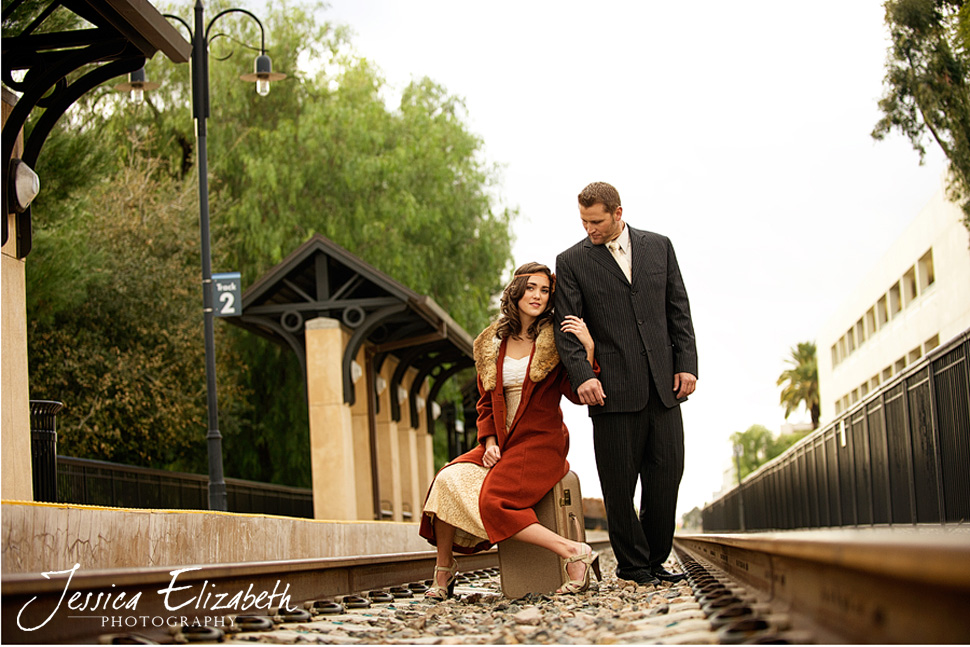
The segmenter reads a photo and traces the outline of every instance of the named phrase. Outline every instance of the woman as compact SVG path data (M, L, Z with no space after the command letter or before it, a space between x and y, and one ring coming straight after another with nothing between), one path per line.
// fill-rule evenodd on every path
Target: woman
M599 577L598 557L587 544L570 540L539 524L533 507L567 472L568 435L559 405L562 394L577 403L554 343L551 302L556 280L547 266L537 263L528 263L518 268L502 295L500 317L476 338L474 349L480 397L477 423L479 446L452 461L438 472L426 500L419 533L438 548L433 583L425 597L441 601L452 595L458 566L452 552L475 553L509 538L542 546L564 558L567 583L556 592L573 594L588 589L592 567ZM593 359L594 345L581 318L567 317L561 329L577 336L587 351L587 359L598 374L598 367Z

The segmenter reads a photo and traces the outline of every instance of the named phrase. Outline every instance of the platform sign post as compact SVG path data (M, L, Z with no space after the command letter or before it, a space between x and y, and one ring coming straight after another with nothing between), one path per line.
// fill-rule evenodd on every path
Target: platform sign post
M229 272L212 274L212 293L213 314L218 317L240 316L242 312L241 285L241 272Z

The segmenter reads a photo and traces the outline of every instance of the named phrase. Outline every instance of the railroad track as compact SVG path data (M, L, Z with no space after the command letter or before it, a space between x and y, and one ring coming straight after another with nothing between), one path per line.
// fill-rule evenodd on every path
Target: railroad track
M167 621L208 624L227 615L262 614L282 606L302 606L306 601L325 600L424 581L433 570L436 554L432 551L347 557L172 567L153 567L85 572L81 570L52 572L47 575L27 574L3 575L2 584L3 643L94 643L103 634L136 633L158 641L172 641ZM495 548L482 553L457 556L460 571L466 573L498 568L498 554ZM608 548L608 542L590 542L596 549ZM165 620L156 625L141 618Z
M610 642L703 642L968 643L970 634L970 532L942 533L938 532L859 532L843 531L741 535L678 535L674 551L689 580L684 585L652 592L622 593L615 579L608 577L600 592L586 594L588 605L613 596L632 602L628 608L611 612L617 618ZM3 642L79 643L142 638L158 642L218 640L217 627L228 621L248 630L272 629L274 614L276 623L317 622L337 606L385 602L422 593L422 583L433 568L434 552L204 566L174 573L171 568L4 576L2 582ZM499 598L496 550L459 558L460 570L471 578L465 596ZM434 614L433 607L419 603L408 614ZM254 603L248 608L222 609L235 599ZM300 609L290 614L277 610L281 605ZM169 624L188 625L183 631L173 631ZM609 551L604 541L594 548ZM541 608L543 600L529 602Z
M970 643L970 533L966 527L951 530L935 527L882 530L852 530L680 536L674 542L681 564L721 572L741 586L750 600L769 605L771 614L781 614L794 628L807 632L817 643Z

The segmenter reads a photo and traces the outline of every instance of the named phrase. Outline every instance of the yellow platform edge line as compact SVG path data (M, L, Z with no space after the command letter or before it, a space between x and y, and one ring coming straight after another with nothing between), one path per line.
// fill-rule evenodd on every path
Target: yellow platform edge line
M0 504L33 507L85 510L161 514L200 514L241 518L261 518L291 520L312 523L347 524L359 525L364 524L369 524L385 526L394 524L412 527L418 525L417 522L383 521L369 520L333 520L254 513L240 513L220 511L189 509L167 509L111 507L82 504L60 503L0 499Z

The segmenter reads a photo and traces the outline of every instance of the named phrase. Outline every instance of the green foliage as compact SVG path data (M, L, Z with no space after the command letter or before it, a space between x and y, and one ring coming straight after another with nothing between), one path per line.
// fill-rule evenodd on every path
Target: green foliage
M53 9L49 16L41 23L33 33L38 34L57 32L78 28L82 26L82 22L74 12L62 6L50 7L51 3L46 0L24 0L18 4L16 11L9 10L16 0L3 0L2 7L4 18L2 30L2 38L9 38L19 36L25 28L38 18L45 11Z
M143 163L121 170L77 202L41 234L26 266L29 321L28 337L31 398L62 400L67 407L60 417L59 451L66 455L92 457L138 465L199 470L205 462L205 388L198 271L191 234L196 230L193 194L155 176L154 169ZM223 385L229 400L240 398L240 388L230 383ZM234 361L227 347L222 361Z
M877 124L871 136L880 140L893 130L899 131L909 139L922 160L925 155L923 140L927 133L935 140L949 160L951 173L950 192L951 198L962 203L965 225L970 229L970 47L970 10L963 0L889 0L885 3L886 17L892 43L887 60L886 93L878 104L885 115Z
M777 385L783 387L780 397L780 403L785 406L785 414L786 420L802 403L809 412L814 429L819 428L820 404L816 350L815 342L803 342L790 349L790 356L786 361L791 367L782 372L777 381Z
M703 529L703 522L702 509L695 507L681 517L681 529L687 532L701 532Z
M210 49L211 114L207 138L214 271L240 270L246 287L315 233L323 234L417 292L429 295L473 335L487 323L489 298L501 289L500 277L510 263L512 211L495 207L496 169L483 163L481 139L467 130L464 104L436 83L424 78L404 89L398 106L385 105L387 87L374 65L353 55L345 30L317 20L322 7L281 2L260 11L274 68L289 75L262 98L237 77L251 70L254 53L239 44L260 42L257 26L247 17L229 13L217 21ZM189 68L157 56L145 67L150 80L163 84L138 107L112 89L118 79L86 95L54 131L39 159L45 190L34 204L36 246L28 261L32 397L64 400L75 419L63 418L62 449L74 455L205 471L205 391L200 309L195 125L191 117ZM303 486L310 485L305 379L292 351L216 321L221 424L226 476ZM215 1L206 7L209 19L229 4ZM186 7L159 9L188 16ZM146 312L146 293L159 305Z
M762 465L780 455L809 432L795 432L776 436L764 426L755 424L750 427L744 432L736 432L730 436L734 448L735 472L739 480L743 479L755 471Z

